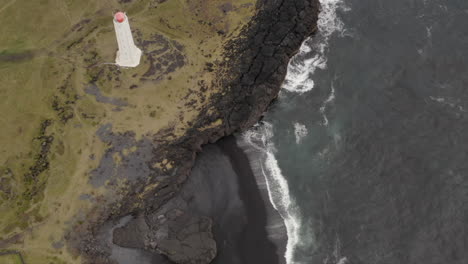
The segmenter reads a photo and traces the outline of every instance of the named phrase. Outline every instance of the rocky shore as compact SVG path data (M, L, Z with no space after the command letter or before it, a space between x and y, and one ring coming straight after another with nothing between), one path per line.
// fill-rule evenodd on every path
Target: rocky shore
M241 35L224 46L224 60L213 66L219 77L211 84L220 87L219 92L214 95L203 109L191 128L181 137L171 141L164 133L154 135L134 144L146 144L143 163L160 164L147 172L148 177L131 181L125 191L119 190L122 198L110 206L97 206L85 216L86 221L72 227L66 238L68 248L77 255L82 255L84 263L116 263L110 256L112 252L107 236L102 236L104 227L110 223L117 224L121 218L131 215L133 220L114 230L112 242L122 247L142 249L146 251L164 255L173 263L210 263L217 255L217 246L213 233L213 219L199 211L191 210L185 199L181 198L183 188L194 165L197 152L201 151L202 145L215 142L223 137L248 128L257 122L270 104L276 97L286 74L288 61L299 48L303 40L315 32L320 3L316 0L260 0L257 5L258 12L254 19L242 31ZM112 146L117 146L120 139L131 135L114 133L105 127L101 132L101 139Z

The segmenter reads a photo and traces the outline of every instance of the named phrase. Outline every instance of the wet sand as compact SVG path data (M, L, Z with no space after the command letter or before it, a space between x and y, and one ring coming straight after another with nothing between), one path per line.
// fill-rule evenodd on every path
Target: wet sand
M271 207L271 205L264 202L248 159L245 153L237 146L235 137L231 136L221 140L216 144L229 159L234 170L237 176L239 187L239 195L244 205L245 211L246 222L237 242L239 245L239 255L243 263L254 263L258 264L262 263L275 264L280 263L276 246L268 239L268 235L266 231L267 222L267 206Z
M269 238L266 230L268 219L267 206L271 207L270 203L265 203L250 166L246 154L237 146L235 137L231 136L223 139L214 144L204 146L202 152L198 154L195 165L187 181L182 188L180 196L188 203L188 207L196 214L207 216L213 219L213 232L217 245L217 255L211 264L280 264L276 246Z

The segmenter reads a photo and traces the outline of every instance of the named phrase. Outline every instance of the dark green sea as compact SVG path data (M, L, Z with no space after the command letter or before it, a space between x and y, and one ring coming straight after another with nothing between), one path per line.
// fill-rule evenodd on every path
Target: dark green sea
M271 235L287 239L285 257L287 264L468 264L468 0L321 0L322 8L317 35L305 42L297 56L291 61L285 83L278 99L258 125L238 138L238 144L246 151L255 174L265 178L270 200L281 215L282 228L276 219L267 230Z

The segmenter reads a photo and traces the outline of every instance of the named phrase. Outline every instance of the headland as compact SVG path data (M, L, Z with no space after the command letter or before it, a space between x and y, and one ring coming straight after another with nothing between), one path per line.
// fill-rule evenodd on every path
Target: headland
M26 263L114 263L107 229L130 215L140 223L132 227L147 234L144 238L136 236L129 243L115 236L123 226L113 229L113 243L161 254L177 263L209 263L216 255L216 243L212 232L213 220L199 212L189 210L182 202L175 202L193 167L197 153L204 144L215 142L225 136L245 129L256 123L277 95L285 76L288 62L303 41L315 31L319 5L317 0L236 1L220 0L179 1L167 0L121 1L46 1L42 3L24 3L15 1L1 9L4 26L0 30L0 75L5 86L1 90L5 99L0 106L3 113L1 145L1 188L0 249L19 251ZM123 8L129 15L137 45L144 53L140 67L132 69L122 69L109 63L115 59L116 45L112 24L112 12ZM185 250L185 245L196 245L192 250Z

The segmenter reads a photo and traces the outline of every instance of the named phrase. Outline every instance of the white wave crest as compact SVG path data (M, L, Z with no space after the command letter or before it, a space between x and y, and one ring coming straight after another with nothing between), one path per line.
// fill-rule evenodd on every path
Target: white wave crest
M321 108L320 106L320 111L322 114L324 120L323 125L328 127L329 121L327 117L325 112L326 110L327 105L333 103L335 99L335 91L334 86L332 81L331 88L331 90L329 95L327 99L323 102Z
M300 144L300 143L304 137L305 137L308 135L308 131L305 125L298 123L294 123L294 132L296 140L296 144Z
M294 247L300 243L300 231L302 224L302 219L300 211L290 194L288 182L283 175L275 156L276 149L272 141L273 133L273 127L269 122L264 122L261 124L256 126L243 134L243 140L249 144L249 145L265 154L264 162L261 166L261 169L266 182L270 201L273 206L278 212L284 221L288 238L285 255L286 260L288 264L294 263Z
M336 12L338 8L342 8L342 10L346 10L343 4L342 0L320 0L321 6L321 10L317 24L318 28L318 32L313 37L306 40L302 45L298 53L293 58L288 66L287 75L283 84L283 89L291 92L304 93L313 89L314 83L312 76L317 69L325 69L327 64L327 49L330 37L336 32L342 32L344 29L344 24L338 17Z
M337 263L338 264L347 264L348 262L348 261L347 257L344 257L340 259Z

